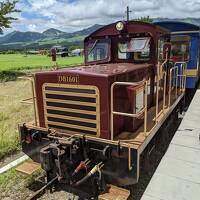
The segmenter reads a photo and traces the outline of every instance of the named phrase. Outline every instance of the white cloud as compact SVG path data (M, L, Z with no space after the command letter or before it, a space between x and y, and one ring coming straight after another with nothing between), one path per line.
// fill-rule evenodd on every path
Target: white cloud
M37 26L34 24L29 24L28 26L28 30L31 31L37 31Z
M49 8L49 7L54 5L57 1L55 0L28 0L29 4L31 4L32 9L36 11L44 8Z
M98 23L101 24L107 24L118 20L122 20L125 15L125 10L127 5L129 5L132 12L130 15L131 18L136 18L149 15L151 17L164 17L173 18L196 17L200 17L200 0L141 0L139 1L127 0L62 0L27 0L28 4L24 1L20 2L18 6L23 12L30 13L34 13L38 16L34 19L28 19L19 15L19 20L12 25L16 28L21 24L27 27L27 30L43 31L48 28L57 28L61 30L69 32L81 29Z

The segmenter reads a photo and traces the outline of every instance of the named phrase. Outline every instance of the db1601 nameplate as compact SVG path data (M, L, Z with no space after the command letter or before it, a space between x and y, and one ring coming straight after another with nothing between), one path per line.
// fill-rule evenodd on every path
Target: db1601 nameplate
M77 75L78 76L66 75L59 75L58 78L58 82L61 83L68 83L75 84L79 84L79 76Z

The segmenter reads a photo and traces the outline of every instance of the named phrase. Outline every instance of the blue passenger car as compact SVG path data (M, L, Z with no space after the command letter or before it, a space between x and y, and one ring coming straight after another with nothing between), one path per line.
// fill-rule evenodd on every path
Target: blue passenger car
M172 53L171 57L174 62L177 62L182 60L187 61L187 68L186 73L187 77L186 84L186 88L190 89L195 88L199 79L200 70L199 66L200 52L199 47L200 49L200 27L192 24L181 22L169 21L165 21L163 22L156 22L155 24L165 28L169 30L171 33Z

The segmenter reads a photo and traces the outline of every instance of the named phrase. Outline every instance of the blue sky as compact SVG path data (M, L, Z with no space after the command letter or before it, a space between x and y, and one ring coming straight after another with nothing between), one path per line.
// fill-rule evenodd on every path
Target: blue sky
M137 18L142 16L159 17L179 18L190 17L200 17L200 0L131 0L20 0L16 7L22 11L13 15L19 19L13 23L12 28L4 31L5 34L10 32L14 30L25 31L33 31L42 32L49 28L56 28L67 32L71 32L85 28L95 24L107 24L118 20L122 20L125 16L125 10L127 5L129 5L132 11L131 18Z

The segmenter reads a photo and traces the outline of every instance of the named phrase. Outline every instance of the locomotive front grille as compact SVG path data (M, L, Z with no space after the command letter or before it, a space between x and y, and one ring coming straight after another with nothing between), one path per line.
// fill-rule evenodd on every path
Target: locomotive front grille
M82 85L57 84L50 83L45 83L43 86L44 111L45 117L45 123L46 127L55 129L60 130L64 132L75 134L79 133L86 134L95 135L99 136L100 132L100 118L99 91L96 86Z

